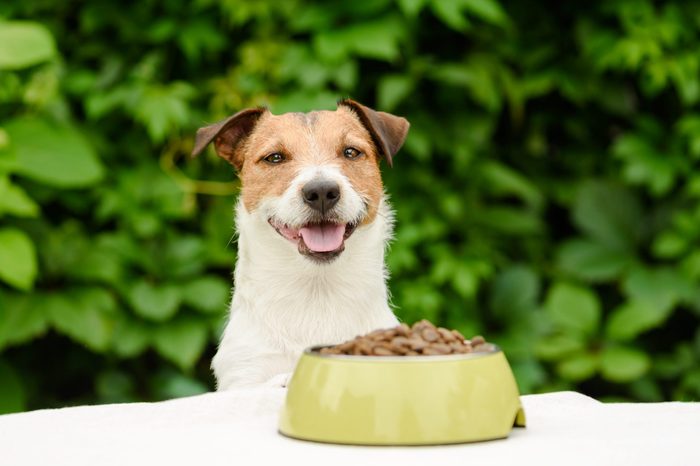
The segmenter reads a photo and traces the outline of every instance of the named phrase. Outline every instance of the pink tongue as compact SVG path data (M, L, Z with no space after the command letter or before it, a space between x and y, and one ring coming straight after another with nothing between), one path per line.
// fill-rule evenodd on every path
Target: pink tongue
M336 250L342 245L345 228L345 224L323 224L321 225L311 225L300 229L299 233L303 239L305 244L311 251L318 252L327 252Z

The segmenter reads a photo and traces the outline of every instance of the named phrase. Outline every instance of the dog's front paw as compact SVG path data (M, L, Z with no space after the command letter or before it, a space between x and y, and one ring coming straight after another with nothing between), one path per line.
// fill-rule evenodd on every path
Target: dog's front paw
M278 374L269 379L264 385L270 387L283 387L283 388L287 386L290 379L291 379L292 373L281 373L283 374Z

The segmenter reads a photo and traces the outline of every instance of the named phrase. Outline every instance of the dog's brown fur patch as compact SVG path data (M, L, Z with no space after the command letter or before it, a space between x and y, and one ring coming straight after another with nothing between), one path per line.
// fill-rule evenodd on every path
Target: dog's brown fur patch
M377 151L370 134L353 111L341 106L335 111L319 111L306 114L293 113L277 115L266 112L259 119L251 135L240 148L242 159L240 174L242 181L242 198L245 208L250 212L256 209L264 198L280 196L303 167L314 165L336 166L349 180L354 189L361 195L367 204L368 212L362 224L371 223L375 218L383 192ZM277 152L285 156L287 161L279 164L270 164L263 160L266 156ZM358 159L349 159L343 156L343 150L350 146L364 153Z

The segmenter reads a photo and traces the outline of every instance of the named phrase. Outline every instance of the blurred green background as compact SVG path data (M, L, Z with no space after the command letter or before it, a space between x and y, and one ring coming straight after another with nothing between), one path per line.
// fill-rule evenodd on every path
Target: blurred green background
M238 183L230 166L212 154L188 161L195 129L248 106L268 105L275 113L335 107L336 99L349 96L376 108L408 117L413 129L393 168L382 167L397 214L398 226L388 259L392 275L390 285L398 316L408 321L427 318L470 335L482 333L505 348L523 393L573 389L606 400L696 400L700 398L700 47L700 7L697 2L628 0L592 2L549 2L521 0L371 0L347 2L248 0L3 1L0 5L0 413L75 404L165 399L213 389L209 365L225 317L235 253L231 215Z

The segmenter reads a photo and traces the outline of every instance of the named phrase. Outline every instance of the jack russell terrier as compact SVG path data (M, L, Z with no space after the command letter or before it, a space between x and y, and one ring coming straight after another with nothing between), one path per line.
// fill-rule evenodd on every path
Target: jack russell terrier
M404 118L371 109L351 100L342 100L336 110L274 115L263 108L245 109L220 122L198 130L192 156L199 154L213 140L217 154L235 166L242 181L242 188L236 209L239 254L234 273L234 287L229 320L212 364L219 390L254 384L284 385L305 347L322 344L335 344L378 328L395 326L398 322L388 304L387 271L384 262L385 248L392 234L393 215L383 189L379 166L382 157L391 165L393 157L404 143L410 123Z

